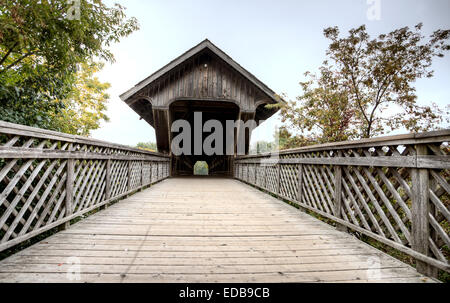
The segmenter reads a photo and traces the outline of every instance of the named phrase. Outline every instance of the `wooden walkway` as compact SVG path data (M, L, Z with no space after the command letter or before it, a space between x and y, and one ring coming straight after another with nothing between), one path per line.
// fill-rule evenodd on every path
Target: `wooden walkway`
M430 279L422 276L412 268L351 237L272 197L233 179L207 178L181 178L166 180L74 225L68 230L55 235L11 257L0 262L0 282L368 282L434 282ZM77 276L67 272L76 272L78 268L82 271L78 281L70 280ZM69 263L79 261L79 266Z

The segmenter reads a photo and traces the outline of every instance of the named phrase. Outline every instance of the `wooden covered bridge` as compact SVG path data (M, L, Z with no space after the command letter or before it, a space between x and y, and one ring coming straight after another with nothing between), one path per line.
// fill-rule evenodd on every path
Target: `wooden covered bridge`
M285 151L269 155L206 155L202 153L180 156L173 155L170 146L175 134L171 132L171 124L178 119L192 120L192 112L203 112L206 120L265 120L276 112L264 106L278 101L274 93L210 42L206 40L142 82L120 97L156 130L159 154L91 139L7 123L0 121L0 252L9 253L32 240L37 243L0 261L0 282L433 282L439 271L449 272L450 169L449 150L450 130L322 145ZM393 250L416 263L414 268L361 241L369 239L384 249ZM213 176L201 178L191 176L193 163L200 160L207 161ZM244 140L247 153L251 131L246 131Z

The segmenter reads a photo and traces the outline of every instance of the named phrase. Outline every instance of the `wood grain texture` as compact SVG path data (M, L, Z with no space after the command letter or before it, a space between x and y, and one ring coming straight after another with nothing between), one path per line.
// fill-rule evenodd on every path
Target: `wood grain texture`
M315 146L280 152L278 160L269 161L269 155L238 157L235 162L238 179L267 191L333 221L344 230L345 227L361 233L411 256L416 259L417 269L428 276L438 277L438 269L450 272L448 253L450 238L448 223L450 216L448 201L450 197L449 167L450 159L448 130L424 134L415 134ZM268 177L265 185L255 182L244 173L239 173L244 166L248 172L264 168L269 162L272 166L271 170L278 172L276 178ZM294 166L303 166L302 179L295 175ZM302 194L299 200L298 187L299 182ZM282 191L276 190L281 186Z
M59 233L7 259L0 262L0 282L238 282L431 282L435 281L419 274L412 268L357 240L272 197L235 180L218 178L175 178L166 180L72 226L67 230ZM73 270L73 260L80 261L80 280L69 280L66 272Z

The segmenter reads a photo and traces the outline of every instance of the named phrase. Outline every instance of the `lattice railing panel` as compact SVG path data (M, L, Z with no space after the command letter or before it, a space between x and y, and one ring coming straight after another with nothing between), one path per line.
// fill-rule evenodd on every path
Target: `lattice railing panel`
M238 168L237 178L294 202L307 209L317 213L413 256L419 261L419 271L428 266L449 271L450 247L450 166L449 144L450 130L424 134L416 134L315 146L282 152L278 153L278 159L272 155L247 156L238 158L235 162ZM258 179L254 180L246 175L248 167L256 167Z
M411 206L412 202L411 197L411 190L409 184L411 183L410 170L402 168L395 168L379 167L375 168L359 167L345 167L343 170L343 186L342 197L344 206L342 210L346 220L358 226L362 227L389 239L404 245L411 243Z
M140 188L169 176L170 162L167 156L86 138L7 123L0 120L0 251L4 250L52 228L65 224L71 220Z
M74 167L74 172L73 203L71 212L79 212L91 207L104 200L106 175L106 161L101 160L93 161L85 160L83 161L76 161Z
M152 178L152 182L157 182L158 180L158 165L157 167L156 163L152 163L151 170L152 168L152 175L151 173Z
M278 167L274 165L266 165L266 184L267 184L265 188L269 191L274 193L278 193L278 182L279 178L278 173Z
M128 174L129 176L128 167L128 161L112 161L111 166L111 195L113 196L117 196L122 194L126 192L128 188Z
M15 160L4 163L0 175L2 181L0 187L1 194L0 207L0 223L1 229L0 233L1 243L5 243L10 240L14 239L57 219L63 205L57 203L65 196L63 185L65 181L64 170L66 165L66 161L52 160L31 160L26 161L20 160Z
M430 187L429 191L430 199L430 223L431 235L429 240L430 242L430 253L436 258L442 261L450 260L450 175L450 169L432 169L430 172ZM428 144L427 146L429 154L440 156L449 156L450 153L449 142L445 142L442 144Z
M248 171L248 182L251 183L256 183L256 165L250 165Z
M146 185L151 184L151 162L143 162L142 173L142 177L143 185Z
M130 172L131 176L130 177L130 188L128 189L135 189L140 187L142 182L142 161L133 161L128 163L130 166L131 164Z
M296 189L298 185L298 166L296 165L283 165L282 167L281 165L280 180L280 189L279 193L283 196L288 198L295 199L297 198L297 191Z
M257 178L256 185L262 188L265 188L266 184L266 167L261 165L255 165L256 169L256 176Z

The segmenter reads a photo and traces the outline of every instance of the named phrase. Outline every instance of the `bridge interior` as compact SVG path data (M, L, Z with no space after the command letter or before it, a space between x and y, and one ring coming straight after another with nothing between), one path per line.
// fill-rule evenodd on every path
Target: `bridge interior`
M186 176L193 175L194 166L199 161L205 161L208 165L210 175L232 175L232 161L234 157L234 152L231 156L226 154L230 144L231 150L235 151L235 141L231 142L223 141L221 150L212 154L206 154L203 148L197 154L195 147L194 140L195 136L199 136L199 140L203 144L206 138L213 133L220 134L222 138L227 138L226 121L238 121L240 112L239 108L236 104L229 102L197 101L186 100L174 102L170 107L170 126L175 121L180 120L184 120L189 123L191 132L190 131L191 145L190 152L183 154L179 156L175 155L172 156L172 176ZM211 132L203 132L200 134L195 134L194 113L202 113L202 121L201 128L202 130L205 122L213 120L220 122L222 128L222 132L213 128ZM171 141L181 132L175 133L171 132ZM247 131L246 146L249 147L249 134ZM221 144L218 142L213 142L212 147L217 148L216 144ZM233 136L237 135L235 130ZM186 142L181 143L186 145Z

